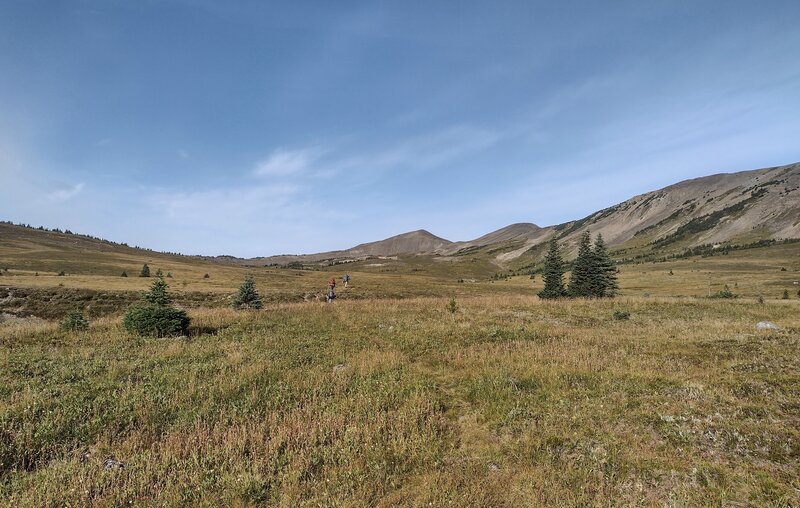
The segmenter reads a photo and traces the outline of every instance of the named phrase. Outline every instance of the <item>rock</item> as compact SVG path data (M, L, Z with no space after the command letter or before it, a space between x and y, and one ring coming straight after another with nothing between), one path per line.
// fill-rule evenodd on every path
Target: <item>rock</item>
M124 463L120 461L113 458L109 458L104 461L103 465L103 469L106 470L121 469L125 467Z
M333 367L333 372L336 373L344 371L347 368L345 364L338 364Z
M761 330L779 330L780 328L779 326L774 323L770 321L760 321L755 325L756 329Z
M491 462L488 466L489 471L495 472L499 470L499 468L496 464L492 463Z

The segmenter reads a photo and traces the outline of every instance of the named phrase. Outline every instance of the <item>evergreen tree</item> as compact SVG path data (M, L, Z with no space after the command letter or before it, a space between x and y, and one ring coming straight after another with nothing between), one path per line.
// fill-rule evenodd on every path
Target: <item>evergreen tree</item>
M262 303L256 288L255 281L252 275L248 275L245 279L233 301L233 307L237 308L262 309Z
M142 268L139 275L141 277L150 277L150 271L149 266L145 263Z
M594 260L594 256L591 244L591 238L590 234L587 230L581 237L579 244L578 254L574 263L567 291L568 295L572 297L589 297L593 296L592 291L593 274Z
M159 275L152 283L149 291L144 295L143 299L149 303L161 306L167 306L171 304L171 299L167 293L168 285L162 276Z
M550 242L549 249L545 258L543 275L544 287L538 294L539 297L545 299L551 299L563 297L565 293L563 278L564 270L564 265L556 239L553 237Z
M598 234L595 241L592 256L591 278L592 296L601 297L613 297L616 293L618 289L617 276L617 270L614 262L609 253L601 234Z

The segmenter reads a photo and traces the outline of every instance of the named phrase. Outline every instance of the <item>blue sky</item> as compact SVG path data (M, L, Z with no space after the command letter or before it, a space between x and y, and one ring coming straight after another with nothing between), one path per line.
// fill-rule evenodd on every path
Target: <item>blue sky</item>
M0 3L0 219L68 229L162 250L247 256L340 249L422 227L451 240L466 240L514 222L560 223L685 178L800 161L800 1L511 1L505 2L341 1L64 1L8 0Z

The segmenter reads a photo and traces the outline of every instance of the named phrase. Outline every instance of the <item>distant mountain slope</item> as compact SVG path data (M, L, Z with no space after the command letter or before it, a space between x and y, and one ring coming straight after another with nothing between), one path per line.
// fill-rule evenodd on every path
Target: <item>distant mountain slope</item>
M642 194L578 220L543 228L531 223L513 224L469 241L451 242L421 230L358 246L347 250L300 256L280 256L249 261L284 263L293 261L310 262L333 259L352 259L370 256L387 256L404 253L451 255L461 250L496 245L495 260L503 264L524 255L556 234L568 256L574 252L577 240L584 231L603 235L609 245L616 248L673 251L699 245L732 242L744 243L766 239L800 238L800 163L783 166L726 174L719 174L683 181L662 189Z
M800 237L800 163L785 166L727 174L719 174L683 181L659 190L636 196L619 204L597 212L581 220L560 225L552 228L560 239L572 245L584 231L589 230L594 234L601 233L610 246L649 246L660 248L683 247L726 242L745 242L766 239L793 238Z

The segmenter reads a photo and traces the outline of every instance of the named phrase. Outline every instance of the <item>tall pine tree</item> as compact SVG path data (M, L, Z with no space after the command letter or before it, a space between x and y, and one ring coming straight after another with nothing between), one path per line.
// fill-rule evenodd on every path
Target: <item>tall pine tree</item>
M609 253L601 234L598 234L595 241L593 250L592 283L592 290L593 296L600 297L613 297L616 293L618 289L617 276L617 270L614 262Z
M593 296L592 291L594 259L590 233L587 231L582 234L579 244L578 254L574 263L567 291L568 295L572 297L589 297Z
M539 297L545 299L553 299L563 297L565 293L563 278L564 271L564 265L556 239L553 237L550 242L549 249L545 258L543 273L544 288L538 294Z

